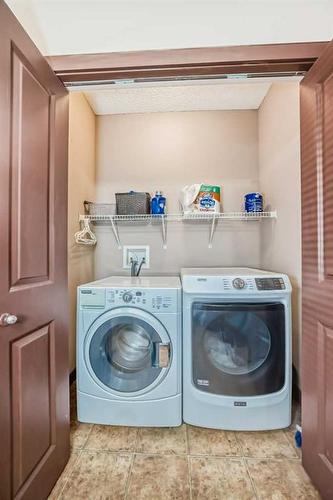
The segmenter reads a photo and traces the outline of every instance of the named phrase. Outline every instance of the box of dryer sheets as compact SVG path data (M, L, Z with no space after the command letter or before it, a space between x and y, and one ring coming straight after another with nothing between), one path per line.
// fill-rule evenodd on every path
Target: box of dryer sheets
M220 186L212 185L201 184L199 191L194 201L194 211L219 213L221 206L221 198L220 193L221 191Z

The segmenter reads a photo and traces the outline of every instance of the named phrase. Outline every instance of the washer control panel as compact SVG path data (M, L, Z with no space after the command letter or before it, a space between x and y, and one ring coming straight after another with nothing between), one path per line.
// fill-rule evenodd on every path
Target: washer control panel
M177 299L178 295L176 290L148 290L142 289L138 290L134 289L119 289L115 288L106 290L106 302L108 307L119 307L124 306L139 307L154 312L176 312L178 303Z
M275 290L285 290L286 286L284 282L283 278L277 277L273 277L271 278L255 278L256 285L258 290L260 291Z

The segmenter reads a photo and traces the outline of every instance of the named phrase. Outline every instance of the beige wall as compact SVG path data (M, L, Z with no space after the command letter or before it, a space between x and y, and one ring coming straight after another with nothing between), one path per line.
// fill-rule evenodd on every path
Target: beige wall
M295 367L299 372L300 356L299 349L300 345L301 323L301 198L300 175L300 127L299 104L299 89L297 83L288 84L275 84L271 88L259 110L258 124L259 128L259 172L260 188L269 204L278 211L278 217L276 223L262 226L261 249L261 264L263 268L283 272L290 276L293 288L293 359Z
M75 245L73 234L79 229L78 214L83 212L83 200L93 200L95 196L95 116L82 92L70 94L69 117L69 171L68 175L69 189L68 210L69 214L68 223L68 260L70 311L70 370L75 369L75 342L76 320L76 287L80 284L94 280L94 250L89 247Z
M222 201L224 210L241 210L243 193L258 189L258 156L257 111L222 111L109 115L97 117L97 202L113 202L115 192L163 190L167 198L169 213L179 211L178 201L180 189L187 184L204 182L222 185ZM149 274L179 273L181 266L260 265L259 223L239 223L221 223L216 232L212 249L208 249L209 226L187 223L168 223L168 248L163 251L159 227L153 226L120 227L121 244L150 244L151 264ZM118 250L109 227L96 228L98 243L95 253L95 273L97 278L125 272L122 268L122 252Z

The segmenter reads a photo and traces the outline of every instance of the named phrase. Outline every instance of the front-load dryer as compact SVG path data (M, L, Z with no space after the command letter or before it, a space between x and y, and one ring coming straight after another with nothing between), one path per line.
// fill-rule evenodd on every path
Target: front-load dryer
M185 422L199 426L230 430L264 430L288 427L291 421L291 284L286 275L245 268L208 268L204 269L183 269L181 274L183 290L183 417Z
M80 286L78 292L77 361L77 388L78 420L82 422L117 425L136 426L179 426L182 420L181 377L181 288L180 279L176 277L111 277Z

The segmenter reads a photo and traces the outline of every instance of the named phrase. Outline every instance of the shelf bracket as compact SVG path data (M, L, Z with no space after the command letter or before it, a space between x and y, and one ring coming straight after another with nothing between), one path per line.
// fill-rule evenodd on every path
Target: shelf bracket
M162 228L162 235L163 249L166 249L167 247L167 231L165 215L163 215L161 216Z
M213 237L215 232L216 224L216 220L215 213L213 217L212 217L210 230L209 241L208 248L212 249L212 245Z
M109 217L112 228L113 233L117 243L119 251L122 247L119 236L118 227L116 225L112 216Z

